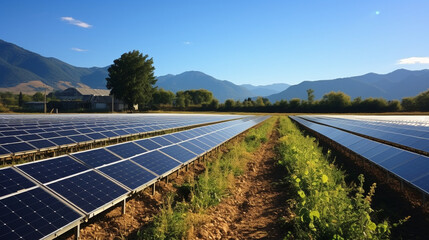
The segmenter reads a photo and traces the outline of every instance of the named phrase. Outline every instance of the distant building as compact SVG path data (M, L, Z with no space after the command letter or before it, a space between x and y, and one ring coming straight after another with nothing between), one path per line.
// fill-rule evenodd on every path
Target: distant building
M44 110L44 102L25 102L23 107L28 111L35 112L43 112Z
M68 88L63 91L55 93L55 98L59 99L59 102L52 102L52 107L57 108L61 111L71 111L75 110L88 111L111 111L112 107L112 96L110 96L110 90L101 89L79 88ZM125 105L122 100L114 99L113 102L115 111L122 111L125 109Z

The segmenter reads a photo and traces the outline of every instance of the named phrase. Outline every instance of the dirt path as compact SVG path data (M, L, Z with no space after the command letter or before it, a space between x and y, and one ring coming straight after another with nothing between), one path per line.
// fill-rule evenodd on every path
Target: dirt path
M286 171L276 164L274 147L278 139L278 134L275 129L268 140L250 159L245 173L236 179L235 187L232 191L230 196L225 199L218 205L208 211L206 223L194 231L197 239L282 239L286 231L281 226L281 218L287 214L286 203L288 191L280 183Z

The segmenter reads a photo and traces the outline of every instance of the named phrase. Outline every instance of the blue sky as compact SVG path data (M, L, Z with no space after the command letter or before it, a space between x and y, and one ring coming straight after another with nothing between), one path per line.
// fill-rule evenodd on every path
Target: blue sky
M386 73L402 67L413 70L429 68L429 0L415 0L309 1L304 0L298 1L210 0L180 1L117 1L109 0L99 1L61 0L13 1L3 1L0 10L0 38L47 57L54 57L73 65L85 67L103 67L111 64L124 53L135 49L153 57L157 75L176 74L191 70L201 71L222 80L228 80L238 84L248 83L257 85L281 82L295 84L305 80L316 80L361 75L369 72Z

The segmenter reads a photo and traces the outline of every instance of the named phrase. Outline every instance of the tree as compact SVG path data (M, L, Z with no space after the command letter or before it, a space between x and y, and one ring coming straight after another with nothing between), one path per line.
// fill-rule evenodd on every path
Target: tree
M38 102L43 102L44 100L44 94L40 92L36 92L32 97L32 100Z
M305 91L307 91L307 100L310 105L313 104L315 96L314 94L314 90L313 89L309 89Z
M152 95L152 103L156 105L164 104L165 105L172 105L175 95L172 91L167 91L162 88L158 89L155 89Z
M340 91L336 92L331 91L323 96L321 102L320 100L320 104L324 107L325 107L325 110L332 112L344 112L350 105L351 107L351 101L350 96Z
M23 106L23 95L21 91L19 94L18 102L18 106L21 107Z
M106 87L111 90L111 93L117 98L122 100L127 104L129 109L132 109L134 104L140 104L144 107L151 101L154 89L153 85L157 82L154 73L153 59L148 57L148 55L144 55L136 50L132 50L134 51L122 54L120 58L116 59L112 65L108 68L109 76L106 78L107 82Z
M225 108L227 111L231 111L234 107L235 105L235 101L232 99L227 99L225 102Z

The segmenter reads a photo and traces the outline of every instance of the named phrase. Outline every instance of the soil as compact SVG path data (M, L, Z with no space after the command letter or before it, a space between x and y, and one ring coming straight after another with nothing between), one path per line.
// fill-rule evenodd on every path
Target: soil
M288 191L282 181L285 172L284 169L276 164L274 148L278 138L277 131L273 131L268 141L249 159L246 172L235 180L235 186L230 196L226 198L218 205L209 210L205 217L206 221L202 226L195 230L195 235L191 238L200 239L283 239L285 231L283 225L284 219L292 215L287 208Z

